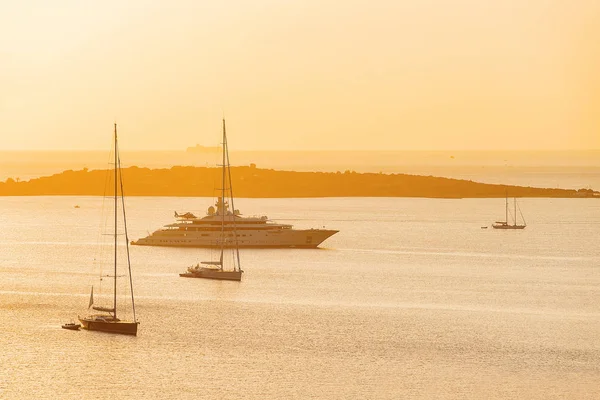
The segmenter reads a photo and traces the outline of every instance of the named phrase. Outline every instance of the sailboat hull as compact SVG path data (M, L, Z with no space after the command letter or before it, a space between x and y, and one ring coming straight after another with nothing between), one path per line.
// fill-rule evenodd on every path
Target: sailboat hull
M136 336L139 323L137 322L116 321L104 320L96 318L79 318L83 329L92 331L96 331L119 334L131 335Z
M523 229L527 226L523 225L493 225L491 226L495 229L510 230L518 230Z
M193 278L198 278L220 280L241 281L242 271L224 271L208 269L203 269L196 271L179 274L180 277Z

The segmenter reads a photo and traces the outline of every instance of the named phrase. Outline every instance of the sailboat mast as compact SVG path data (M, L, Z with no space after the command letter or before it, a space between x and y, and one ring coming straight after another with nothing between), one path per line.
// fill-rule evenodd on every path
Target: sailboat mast
M117 135L117 125L118 124L114 123L114 188L114 284L113 311L115 319L117 315L116 309L117 289L117 214L118 200L117 196L118 186L118 164L117 166L118 159L117 152L118 154Z
M514 226L518 225L517 224L517 211L516 196L514 199Z
M220 268L223 269L223 257L225 242L225 204L225 195L226 173L226 139L225 120L223 119L223 132L222 144L223 148L222 155L222 177L221 200L221 253L220 257L221 263Z

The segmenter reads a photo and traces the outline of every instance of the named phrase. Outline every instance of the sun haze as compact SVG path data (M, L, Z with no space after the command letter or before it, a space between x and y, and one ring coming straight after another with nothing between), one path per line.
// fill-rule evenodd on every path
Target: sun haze
M159 1L143 0L84 2L77 0L34 1L0 2L0 150L23 149L105 149L108 145L112 123L116 118L121 128L123 149L183 149L197 143L216 145L221 115L227 116L233 149L377 150L382 149L600 149L600 45L600 2L588 0L569 2L554 0L453 1L351 0L296 0Z

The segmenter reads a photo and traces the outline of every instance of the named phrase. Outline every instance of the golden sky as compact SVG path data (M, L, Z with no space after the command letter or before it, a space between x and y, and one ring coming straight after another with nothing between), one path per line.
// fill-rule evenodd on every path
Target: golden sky
M217 145L222 114L227 118L232 149L305 149L309 150L382 149L600 149L600 1L592 0L251 0L133 0L121 1L51 0L0 0L0 149L108 149L113 120L119 123L123 149L183 149L194 144Z

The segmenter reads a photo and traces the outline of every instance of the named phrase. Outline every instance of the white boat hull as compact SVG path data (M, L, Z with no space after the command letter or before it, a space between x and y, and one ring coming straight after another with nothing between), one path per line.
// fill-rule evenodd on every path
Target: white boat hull
M216 280L241 281L242 273L241 271L229 271L213 270L204 268L198 271L179 274L180 277L195 278L211 279Z
M240 248L316 248L326 239L338 232L337 230L314 229L306 230L290 230L278 230L274 231L270 230L239 231L237 235L237 243ZM178 230L159 230L148 236L132 242L133 245L157 246L190 247L217 248L221 248L221 232L217 231L209 232L189 232L183 233ZM235 240L233 234L229 233L226 237L225 247L235 247Z

